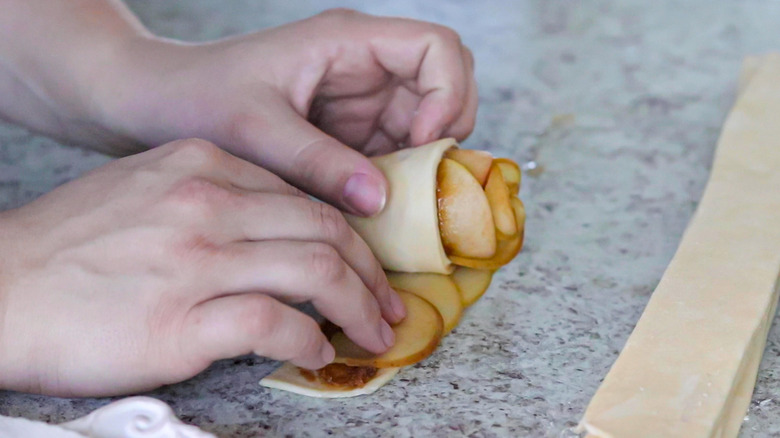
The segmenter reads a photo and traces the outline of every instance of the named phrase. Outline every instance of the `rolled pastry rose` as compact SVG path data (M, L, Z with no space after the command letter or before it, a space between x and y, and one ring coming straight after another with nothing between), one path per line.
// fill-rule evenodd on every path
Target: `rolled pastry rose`
M488 152L458 149L456 140L448 138L415 148L404 149L372 160L387 178L390 188L385 208L380 214L370 218L363 218L345 214L347 221L367 243L385 269L400 272L422 272L450 274L456 265L480 269L494 270L507 263L519 252L523 242L525 214L522 202L516 197L520 182L520 171L515 163L506 159L494 159Z
M346 217L350 223L369 245L385 269L398 272L388 273L388 279L407 307L407 317L393 327L397 341L391 349L380 355L369 353L352 342L337 328L328 325L324 331L336 350L335 362L317 371L306 371L287 363L261 381L262 385L308 396L330 398L370 394L386 383L403 367L425 359L434 351L441 338L456 326L464 309L478 300L489 286L493 271L512 260L522 247L525 215L522 202L517 198L520 182L520 170L514 162L504 159L495 159L487 152L459 149L454 139L445 139L420 147L401 151L374 159L375 164L384 172L390 184L390 193L383 213L371 218Z

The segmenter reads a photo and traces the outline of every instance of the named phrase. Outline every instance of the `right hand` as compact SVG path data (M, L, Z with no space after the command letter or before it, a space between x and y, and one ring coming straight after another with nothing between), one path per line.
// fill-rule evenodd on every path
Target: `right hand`
M369 249L335 208L311 200L268 171L233 156L202 140L182 140L108 164L18 209L0 213L0 388L65 396L101 396L145 390L191 378L215 360L253 353L315 369L333 360L334 351L315 321L287 304L310 301L322 315L342 328L354 341L372 352L384 352L394 341L389 324L404 318L404 308Z

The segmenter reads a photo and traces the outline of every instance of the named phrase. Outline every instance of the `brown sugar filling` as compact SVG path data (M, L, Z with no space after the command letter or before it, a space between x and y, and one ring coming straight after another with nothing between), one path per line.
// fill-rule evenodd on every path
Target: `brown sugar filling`
M303 369L299 369L302 376L311 382L317 379L322 383L329 386L345 389L350 389L361 388L377 374L377 368L364 366L350 366L338 363L333 363L315 371L311 371Z

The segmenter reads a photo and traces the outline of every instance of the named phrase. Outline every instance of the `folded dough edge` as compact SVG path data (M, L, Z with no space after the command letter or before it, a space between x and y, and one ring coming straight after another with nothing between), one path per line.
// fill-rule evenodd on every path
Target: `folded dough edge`
M454 138L446 138L418 147L405 149L386 155L372 158L372 162L383 172L389 183L389 192L384 210L376 216L369 218L362 218L348 214L344 215L348 222L366 242L385 269L402 272L426 272L448 274L452 272L453 267L445 252L440 235L436 192L437 188L437 170L443 155L448 149L458 146Z

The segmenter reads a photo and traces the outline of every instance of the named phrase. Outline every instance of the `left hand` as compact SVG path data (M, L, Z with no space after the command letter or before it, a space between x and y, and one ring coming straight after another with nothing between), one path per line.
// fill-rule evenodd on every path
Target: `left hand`
M448 135L462 140L473 130L477 105L477 89L473 74L473 57L454 31L439 25L407 19L375 17L352 11L333 10L299 22L240 37L207 44L188 45L142 35L129 38L93 87L93 119L119 136L150 145L162 144L177 138L196 137L207 139L242 157L268 168L294 185L349 212L361 215L373 215L382 209L388 182L365 156L391 152L397 148L420 145Z
M181 140L110 163L60 187L21 208L0 213L0 388L65 396L102 396L135 392L181 381L199 373L215 360L253 353L316 370L332 361L335 351L313 319L289 305L309 300L321 315L343 328L347 335L364 348L378 354L388 349L395 339L390 325L405 317L403 306L370 251L335 208L312 200L269 172L201 140Z

